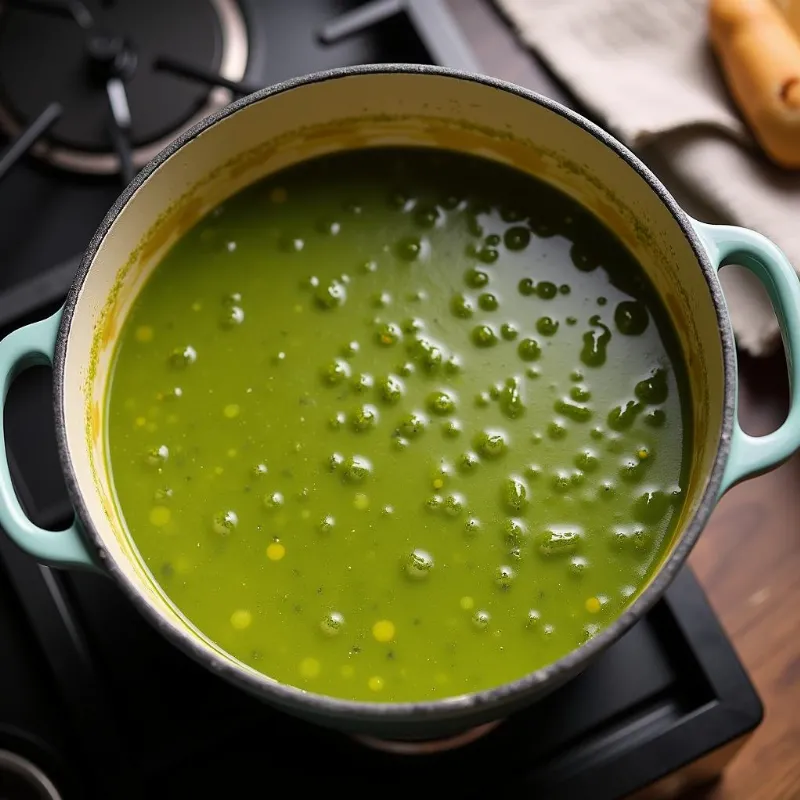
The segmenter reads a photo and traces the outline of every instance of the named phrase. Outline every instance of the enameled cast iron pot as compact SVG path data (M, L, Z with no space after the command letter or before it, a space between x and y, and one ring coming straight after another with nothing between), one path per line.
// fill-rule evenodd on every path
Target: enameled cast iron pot
M737 368L731 327L717 272L726 263L742 264L762 279L779 315L794 387L800 384L800 282L779 248L751 230L702 224L688 217L644 164L602 129L558 104L507 83L437 68L400 65L337 70L290 81L246 97L195 126L147 165L114 205L89 245L63 310L52 317L16 331L0 343L0 370L4 377L4 396L15 373L33 363L50 362L54 366L56 424L60 458L77 519L69 529L55 533L37 528L25 515L12 487L6 457L0 458L0 522L12 539L44 564L100 570L113 578L139 610L171 641L214 672L278 707L322 724L385 738L435 738L497 719L555 689L632 626L661 595L685 561L720 496L735 483L784 461L800 446L800 401L794 397L787 421L775 433L756 438L746 435L736 422ZM115 341L136 293L168 248L212 207L241 188L284 166L330 151L390 144L436 146L474 153L509 164L550 181L578 199L616 232L635 254L662 297L678 333L691 379L694 444L685 508L660 568L627 611L607 629L556 663L499 688L434 702L391 704L340 701L282 685L237 662L189 625L161 592L126 536L104 460L105 390Z

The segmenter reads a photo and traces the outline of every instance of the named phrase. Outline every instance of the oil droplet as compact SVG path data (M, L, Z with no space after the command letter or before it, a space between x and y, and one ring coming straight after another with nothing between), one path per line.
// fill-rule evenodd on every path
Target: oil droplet
M343 678L348 679L352 678L354 676L355 672L354 668L350 665L343 665L340 669L340 673Z
M299 669L302 677L308 679L312 679L318 676L321 671L321 664L317 659L309 657L302 660L300 663Z
M267 558L272 561L279 561L283 559L286 553L286 549L284 545L279 542L272 542L267 546L266 551Z
M137 328L135 332L135 337L138 342L143 343L148 343L154 339L154 331L151 326L143 325Z
M372 632L373 636L378 642L385 643L392 641L395 637L395 626L390 620L380 620L373 625Z
M233 419L239 416L240 408L238 404L229 404L224 407L223 412L224 416L229 419Z
M421 549L414 549L405 560L404 569L407 576L411 579L417 581L424 580L428 578L434 565L433 557L426 551ZM374 637L378 638L377 633Z
M467 611L472 609L474 606L474 599L469 596L465 596L460 599L460 606L462 609Z
M384 685L384 680L379 676L371 676L368 681L368 686L371 691L375 692L379 692L383 689Z
M595 614L599 612L601 608L601 604L600 600L596 597L591 597L586 600L585 605L586 610L590 613Z
M252 616L251 612L245 609L240 609L233 612L230 619L231 624L233 628L240 631L250 627L252 620Z
M156 527L164 527L170 522L171 516L171 510L165 506L158 505L153 507L150 511L149 518L151 524Z
M344 617L340 612L332 611L324 616L320 623L320 629L323 634L328 637L334 637L341 633L345 623Z

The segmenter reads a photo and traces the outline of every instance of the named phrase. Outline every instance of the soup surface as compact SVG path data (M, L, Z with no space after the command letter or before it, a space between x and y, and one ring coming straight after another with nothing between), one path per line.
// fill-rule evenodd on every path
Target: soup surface
M342 699L418 702L488 688L520 677L570 652L618 616L656 568L681 505L688 391L670 328L639 266L616 238L575 202L543 183L495 163L443 151L383 149L327 156L291 168L245 190L208 215L169 252L138 296L122 330L109 392L108 453L118 501L131 537L162 590L199 630L238 659L281 682Z

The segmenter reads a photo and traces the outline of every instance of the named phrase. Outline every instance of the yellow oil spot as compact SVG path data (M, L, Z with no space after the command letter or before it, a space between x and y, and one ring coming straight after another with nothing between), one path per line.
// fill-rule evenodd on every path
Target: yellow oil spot
M649 452L646 448L642 448L640 449L639 449L637 454L640 459L643 460L647 459L649 456Z
M390 620L380 620L373 625L372 632L375 639L379 642L385 643L393 640L395 636L395 626Z
M433 488L435 489L439 489L443 488L444 484L444 480L441 478L437 478L433 480Z
M305 520L309 519L311 515L311 513L309 509L303 509L300 514L301 518Z
M131 411L136 407L136 402L134 398L127 398L124 403L124 408L129 411Z
M383 334L380 336L380 340L382 344L387 345L391 344L395 341L393 337L387 334Z
M315 678L320 674L321 668L320 662L317 659L309 657L302 660L299 667L302 677L307 678Z
M361 510L366 510L369 506L369 499L367 495L362 493L356 493L354 500L354 505L356 509Z
M251 612L245 609L240 609L233 612L230 619L232 627L237 630L244 630L252 624L252 616Z
M167 506L155 506L150 510L149 519L151 524L157 527L163 527L169 523L171 518L171 511Z
M238 451L234 448L230 448L227 452L227 456L230 458L234 458L238 455Z
M156 393L155 397L157 401L162 401L164 397L163 393L161 392L157 392L159 393Z
M591 597L586 600L585 605L586 610L590 613L598 613L601 607L601 601L596 597Z
M223 412L224 416L229 419L233 419L237 417L240 412L240 408L238 404L229 404L224 407Z
M444 673L437 673L434 678L434 682L438 685L446 685L449 681L449 677Z
M202 305L203 304L198 301L197 301L192 304L191 308L193 312L198 312L202 310Z
M284 545L278 542L272 542L266 549L267 558L273 561L278 561L284 558L286 553L286 549Z
M382 678L378 676L371 676L368 681L368 686L370 690L374 692L378 692L382 690L384 685L384 682Z
M276 204L280 204L285 203L288 198L288 194L287 190L283 187L274 187L270 193L270 201Z
M354 668L350 665L343 665L340 670L342 677L347 678L351 678L354 676L355 672Z
M152 433L156 432L157 428L156 424L152 422L150 422L146 424L145 428L147 432Z
M299 304L298 304L294 306L294 309L295 313L302 313L303 309L303 306Z
M217 466L214 470L215 475L219 476L223 474L224 472L224 468L220 466Z
M142 325L137 328L135 332L135 337L138 342L147 343L153 340L154 336L154 332L152 326Z
M167 424L173 424L177 423L178 419L178 416L174 414L171 414L167 416L166 420Z
M145 417L141 416L140 416L135 419L135 423L136 427L143 427L146 425L147 421Z
M460 607L464 610L471 610L474 606L474 599L469 596L463 596L460 601Z

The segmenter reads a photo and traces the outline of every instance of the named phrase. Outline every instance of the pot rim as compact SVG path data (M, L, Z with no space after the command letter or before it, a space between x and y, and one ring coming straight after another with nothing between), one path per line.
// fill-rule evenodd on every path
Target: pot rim
M150 161L120 195L89 242L65 303L57 338L54 362L54 397L57 446L70 500L96 555L105 554L105 545L82 499L80 485L69 455L64 410L64 368L68 341L78 297L103 239L136 192L167 160L208 128L257 102L300 87L353 76L404 74L441 77L480 84L528 100L571 122L609 148L647 183L676 221L693 252L707 283L716 315L721 342L724 374L723 415L717 454L697 510L668 559L635 602L599 634L555 662L501 686L433 701L384 703L346 700L310 692L284 684L216 653L185 628L169 622L153 607L135 582L129 579L111 558L100 558L104 568L148 621L188 655L241 688L273 700L282 707L311 707L327 716L352 718L376 724L448 720L506 705L515 697L533 693L546 682L556 682L583 668L596 655L630 629L662 595L688 557L715 505L721 488L736 412L736 361L732 329L718 276L689 218L660 181L638 157L598 125L557 102L509 82L479 74L436 66L397 63L353 66L317 72L276 84L246 96L209 116L182 134Z

